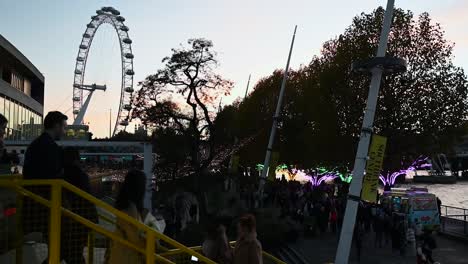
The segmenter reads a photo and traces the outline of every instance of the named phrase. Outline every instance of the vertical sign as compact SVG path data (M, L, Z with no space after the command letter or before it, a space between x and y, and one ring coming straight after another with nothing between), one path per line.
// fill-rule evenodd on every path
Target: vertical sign
M377 135L373 135L369 151L369 159L367 163L365 176L364 177L361 198L363 200L375 203L377 198L377 189L384 156L385 152L387 138Z

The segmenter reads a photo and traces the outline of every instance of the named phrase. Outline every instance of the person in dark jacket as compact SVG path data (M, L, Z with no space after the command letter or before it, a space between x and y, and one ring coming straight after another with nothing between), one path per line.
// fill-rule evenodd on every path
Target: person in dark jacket
M44 132L30 144L26 151L23 170L23 175L24 179L38 180L39 179L63 179L63 152L60 146L56 143L65 133L65 128L67 124L67 116L59 112L49 112L44 119ZM33 232L38 232L42 233L43 240L48 243L49 227L49 209L31 199L25 197L23 203L23 227L24 235ZM50 201L50 186L27 186L28 190Z
M83 256L83 250L87 242L89 229L81 224L67 217L62 217L63 224L61 254L61 258L68 264L78 264L85 263L85 260ZM71 184L80 189L90 194L90 183L89 176L80 168L80 155L78 150L72 147L68 147L63 150L64 166L64 179ZM65 192L64 195L68 209L82 217L83 217L95 223L98 222L97 212L95 206L87 200L76 194L71 192Z
M44 120L44 132L30 144L25 154L23 173L25 179L63 179L63 153L61 147L55 142L61 139L65 134L65 129L67 125L67 116L59 112L55 111L48 113Z

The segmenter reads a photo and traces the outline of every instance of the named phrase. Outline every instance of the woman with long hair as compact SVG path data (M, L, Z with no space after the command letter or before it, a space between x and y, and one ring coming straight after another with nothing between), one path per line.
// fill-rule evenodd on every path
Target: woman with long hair
M256 221L254 215L247 214L239 219L238 226L238 239L235 245L233 261L234 264L263 264L262 255L262 248L261 243L257 240L256 225Z
M123 184L120 189L115 205L116 208L141 222L142 223L143 205L146 183L146 176L142 171L132 170L126 176ZM144 258L137 252L117 242L112 241L110 249L109 256L107 263L110 264L131 263L137 264L144 263ZM127 240L131 243L141 248L145 248L145 241L138 228L122 219L118 218L115 231L118 236Z
M226 229L225 226L217 222L211 224L208 228L205 241L203 242L202 249L203 254L212 260L218 263L223 264L230 264L232 261L233 253L228 241L226 233Z

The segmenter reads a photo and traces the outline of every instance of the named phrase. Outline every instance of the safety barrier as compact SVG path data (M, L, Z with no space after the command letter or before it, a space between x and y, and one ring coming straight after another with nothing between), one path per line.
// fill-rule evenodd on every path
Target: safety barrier
M15 214L8 217L8 221L15 223L9 225L7 230L0 234L3 246L0 255L10 261L6 263L23 263L23 257L28 258L25 263L40 263L48 257L48 263L58 263L62 260L72 262L80 258L85 258L88 264L97 263L113 263L116 258L121 263L190 263L192 258L196 258L199 263L215 263L214 261L145 225L128 214L124 213L97 199L89 194L62 180L24 180L1 177L0 182L1 193L16 194ZM117 220L115 226L106 228L97 223L97 209L115 216ZM159 254L158 247L160 241L170 250L179 250L176 262L164 257ZM31 249L26 246L34 244L32 256L22 251Z
M441 205L441 232L447 233L460 236L464 236L468 237L468 209L450 206Z
M66 182L61 180L23 180L17 176L1 176L0 181L0 198L8 198L0 200L0 210L4 213L0 219L0 263L40 263L48 258L48 263L60 263L60 259L71 262L84 258L86 263L90 264L113 263L113 259L118 259L120 263L194 263L216 263L202 255L200 247L187 247L147 226L128 214L121 211ZM285 264L282 261L263 251L264 264Z

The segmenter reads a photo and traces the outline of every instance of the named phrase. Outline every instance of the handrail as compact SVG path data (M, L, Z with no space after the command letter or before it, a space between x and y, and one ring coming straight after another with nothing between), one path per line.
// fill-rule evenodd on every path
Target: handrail
M140 230L147 232L154 232L156 238L164 241L178 248L184 248L185 253L192 255L205 262L210 263L215 263L204 256L195 251L191 250L182 244L173 239L163 235L152 228L138 221L132 217L128 215L100 200L67 182L59 179L65 188L77 194L86 199L92 203L97 205L105 209L113 214L118 218L120 218L136 226Z
M116 209L104 202L63 180L22 180L10 177L2 178L0 178L0 186L12 187L23 194L50 208L51 203L47 200L23 188L22 186L36 186L40 185L45 186L59 186L66 189L87 200L97 206L101 207L118 217L130 223L135 226L140 230L145 231L147 235L149 234L156 239L159 239L168 243L178 248L185 253L196 257L200 260L209 263L215 264L216 263L201 254L162 234L138 221L130 216ZM111 232L80 216L62 207L61 206L61 211L78 222L123 244L143 254L147 253L152 248L141 249L120 238ZM172 263L172 262L156 254L157 259L162 260L167 263Z
M170 249L163 253L159 254L154 254L154 259L167 263L174 263L163 257L185 253L197 257L198 259L207 263L216 263L196 251L201 251L201 246L187 247L180 243L162 234L138 221L132 217L120 211L69 183L63 180L52 179L50 180L22 180L20 175L10 175L0 178L0 186L12 187L18 192L34 200L47 207L51 208L51 202L36 194L22 187L25 186L58 186L74 193L87 200L95 205L104 209L115 216L128 222L135 226L140 230L144 231L155 239L159 239L168 243L177 248L175 249ZM97 224L61 206L60 209L63 214L91 229L110 238L115 241L120 243L146 256L150 252L154 252L154 244L144 249L136 246ZM263 250L262 255L278 264L286 264ZM100 214L98 216L108 223L115 224L114 220ZM233 245L236 241L231 241L230 244Z
M455 206L441 205L441 209L442 207L451 208L462 210L468 210L467 208L455 207Z
M158 255L163 257L176 255L182 253L183 251L179 249L168 249L162 246L157 247L162 248L164 252ZM287 264L274 256L265 251L262 251L263 258L264 256L277 264ZM108 223L113 224L115 224L115 222L108 218L100 214L98 216ZM202 250L202 246L193 246L188 248L195 251L200 251ZM230 241L229 243L231 247L235 246L236 241Z
M266 252L267 251L262 251L262 256L269 259L275 263L278 264L287 264L287 263ZM169 250L166 252L160 254L161 257L176 255L180 253L180 250L178 249L172 249L174 250ZM195 250L202 250L202 246L192 246L194 247L189 247L190 249ZM236 242L237 241L230 241L229 243L231 247L234 247Z

